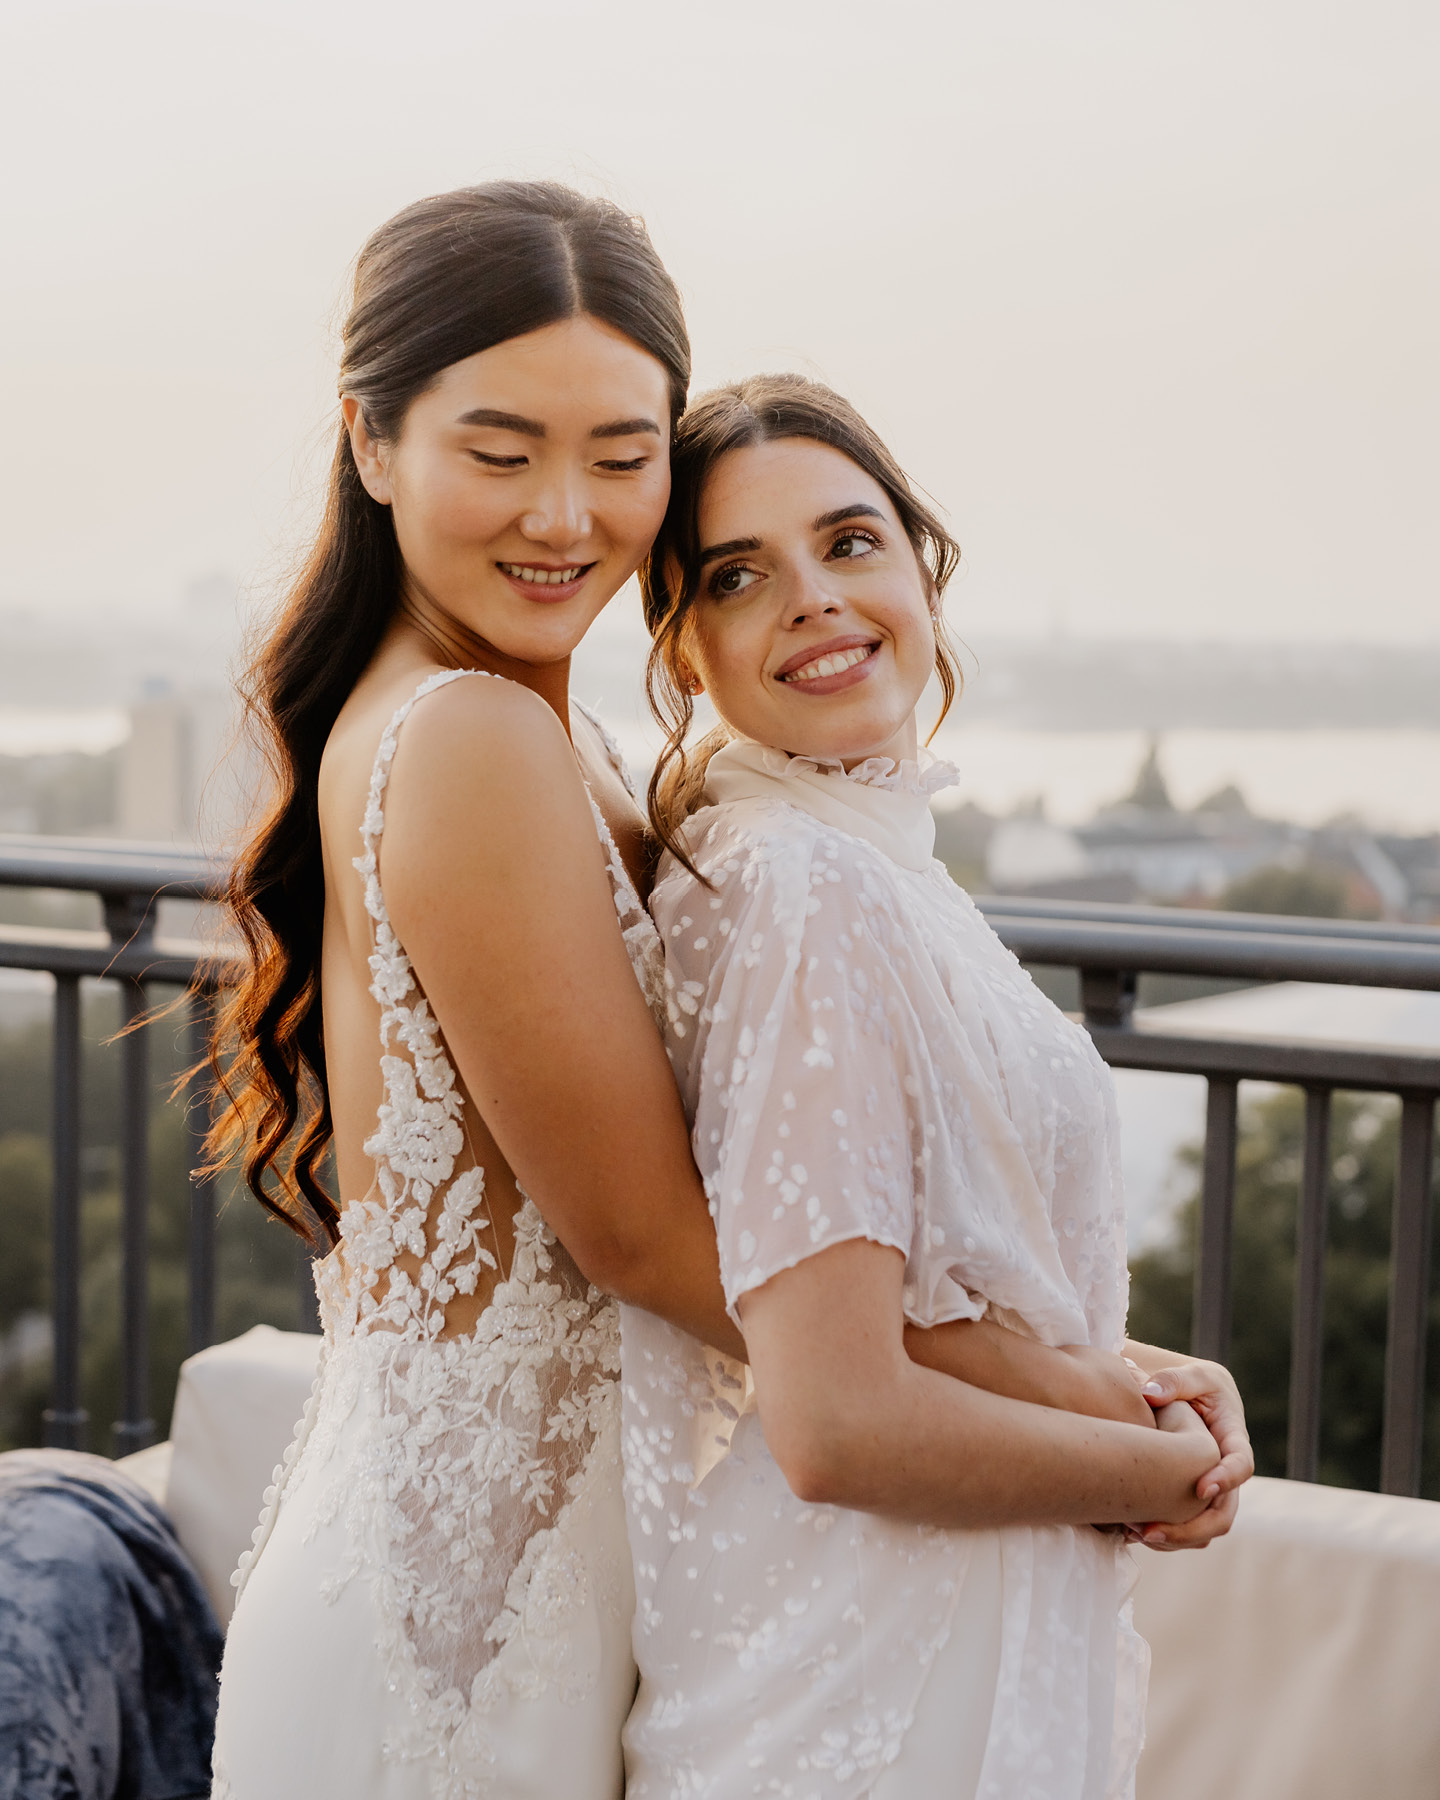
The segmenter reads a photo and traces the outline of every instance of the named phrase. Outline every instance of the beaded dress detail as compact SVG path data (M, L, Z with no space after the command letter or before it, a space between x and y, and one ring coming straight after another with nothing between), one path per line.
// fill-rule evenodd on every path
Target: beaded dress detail
M321 1593L332 1605L352 1582L368 1585L386 1688L403 1700L379 1750L384 1762L420 1765L435 1800L473 1800L506 1790L494 1784L494 1715L509 1702L551 1694L581 1704L602 1676L588 1617L596 1608L618 1624L628 1615L628 1572L612 1558L587 1556L566 1522L619 1484L619 1333L615 1303L589 1284L527 1197L515 1215L513 1263L500 1270L485 1181L466 1134L466 1103L437 1021L387 913L379 866L386 789L401 729L417 702L448 683L480 672L450 671L431 676L393 716L378 745L356 863L373 929L370 992L379 1006L383 1097L366 1150L376 1174L369 1194L342 1207L339 1247L316 1268L325 1346L314 1391L235 1581L243 1596L275 1526L303 1486L306 1543L328 1529L345 1550L326 1570ZM641 986L656 994L663 982L658 941L593 800L621 924ZM494 1276L491 1302L463 1329L450 1325L451 1307ZM216 1797L231 1793L217 1757Z

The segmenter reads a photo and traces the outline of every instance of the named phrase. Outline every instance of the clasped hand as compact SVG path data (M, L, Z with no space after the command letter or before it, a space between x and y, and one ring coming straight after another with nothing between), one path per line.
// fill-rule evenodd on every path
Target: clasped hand
M1133 1423L1145 1422L1135 1403L1144 1405L1158 1428L1181 1433L1207 1429L1216 1446L1217 1462L1197 1483L1196 1497L1207 1504L1187 1523L1124 1528L1128 1540L1156 1550L1201 1549L1230 1530L1237 1514L1239 1489L1254 1473L1254 1458L1246 1427L1243 1403L1233 1377L1223 1365L1200 1359L1185 1359L1146 1371L1129 1357L1119 1357L1081 1346L1070 1346L1066 1353L1082 1364L1103 1395L1106 1416ZM1147 1347L1135 1346L1137 1355Z

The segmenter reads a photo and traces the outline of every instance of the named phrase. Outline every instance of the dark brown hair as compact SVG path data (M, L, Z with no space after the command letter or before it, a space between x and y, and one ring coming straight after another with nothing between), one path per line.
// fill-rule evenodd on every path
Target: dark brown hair
M695 708L685 669L684 648L693 604L701 588L699 511L705 485L718 460L732 451L782 439L807 439L838 449L886 491L934 594L935 667L942 691L942 708L930 735L947 713L961 685L961 673L937 604L960 560L960 550L935 513L917 495L891 452L851 404L826 386L794 374L764 374L701 395L681 421L672 448L672 493L659 535L640 573L646 621L653 640L647 668L647 691L653 713L668 732L647 792L651 825L661 844L695 873L677 834L681 823L700 805L706 765L730 734L721 724L691 749L686 743Z
M341 420L320 530L301 572L241 684L251 729L263 748L273 781L272 803L234 863L228 890L228 910L247 951L246 971L221 1015L213 1067L228 1104L211 1139L217 1161L239 1156L247 1183L260 1202L317 1245L337 1238L338 1211L318 1175L333 1129L326 1078L319 977L324 896L317 790L322 753L339 710L380 644L400 597L402 565L389 508L372 500L361 483ZM672 427L684 409L691 354L680 300L641 223L610 203L549 183L497 182L429 198L406 208L373 233L356 262L352 304L343 328L339 392L358 401L370 434L384 443L397 440L411 404L447 367L493 346L579 314L595 317L655 357L668 372Z

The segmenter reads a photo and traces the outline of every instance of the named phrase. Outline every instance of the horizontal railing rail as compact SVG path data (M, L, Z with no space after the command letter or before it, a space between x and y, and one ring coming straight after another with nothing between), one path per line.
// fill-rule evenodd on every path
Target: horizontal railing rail
M980 895L975 902L988 916L1048 919L1079 923L1111 923L1128 926L1167 926L1208 931L1223 938L1248 933L1429 945L1440 949L1440 929L1385 921L1328 919L1147 905L1044 899L1021 896Z
M1385 1492L1418 1492L1422 1440L1435 1106L1440 1093L1440 1044L1431 1050L1175 1029L1134 1009L1140 975L1162 973L1264 983L1291 980L1440 991L1440 931L1383 923L1326 921L990 896L977 902L1003 941L1026 963L1077 970L1084 1019L1100 1052L1114 1066L1199 1075L1209 1084L1191 1342L1196 1353L1224 1361L1230 1337L1239 1083L1252 1080L1294 1084L1306 1093L1303 1166L1300 1179L1287 1471L1295 1479L1314 1479L1318 1465L1324 1270L1331 1099L1336 1090L1384 1091L1401 1099L1401 1130L1392 1229L1381 1478ZM53 1399L46 1416L47 1442L78 1444L86 1422L80 1403L80 981L88 977L116 981L122 994L122 1179L123 1345L122 1416L113 1429L118 1452L144 1446L154 1433L148 1414L147 1272L149 1055L146 1024L151 984L189 988L189 1046L196 1066L207 1052L213 995L233 967L227 948L156 936L157 899L213 900L224 890L225 868L195 851L127 843L0 837L0 887L78 889L99 895L106 925L101 932L0 926L0 966L44 972L54 977ZM192 1185L189 1249L189 1340L192 1350L212 1341L215 1312L215 1183L197 1176ZM209 1114L190 1099L197 1164Z

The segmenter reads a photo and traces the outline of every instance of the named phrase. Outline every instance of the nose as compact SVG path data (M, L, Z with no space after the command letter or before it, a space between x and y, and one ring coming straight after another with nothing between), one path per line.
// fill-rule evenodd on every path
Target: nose
M589 538L593 527L593 519L586 502L583 482L575 472L557 470L544 483L519 521L521 533L528 539L562 549Z
M805 570L798 574L792 591L787 597L787 615L790 626L799 626L820 617L838 615L843 609L843 601L825 588L815 571Z

